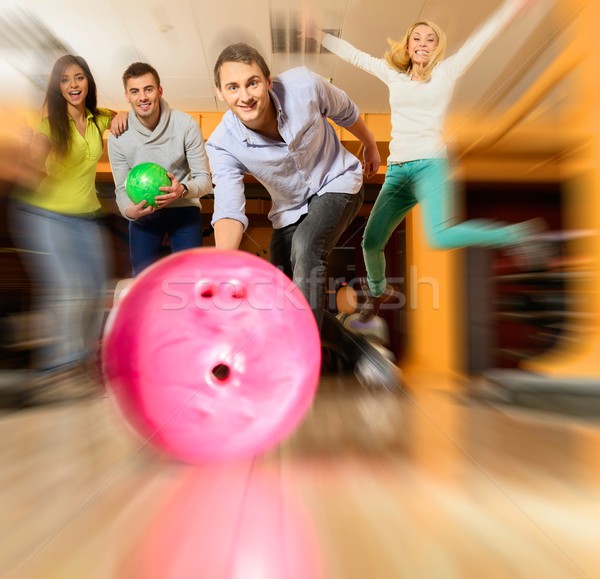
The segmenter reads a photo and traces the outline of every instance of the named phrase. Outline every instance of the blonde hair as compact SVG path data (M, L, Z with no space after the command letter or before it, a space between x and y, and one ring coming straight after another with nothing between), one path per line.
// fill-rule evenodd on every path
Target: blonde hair
M407 73L414 67L408 51L408 45L410 37L417 26L424 25L430 27L433 31L437 38L438 44L436 48L433 52L426 66L419 65L415 65L415 68L423 82L430 80L433 69L444 57L446 46L446 38L445 34L439 26L432 22L427 20L422 20L413 24L407 31L400 42L388 38L388 43L390 47L383 57L390 67L402 73Z

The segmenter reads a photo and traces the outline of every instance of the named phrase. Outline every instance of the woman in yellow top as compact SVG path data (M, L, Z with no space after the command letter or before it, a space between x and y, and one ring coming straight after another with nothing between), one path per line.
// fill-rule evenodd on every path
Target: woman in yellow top
M34 134L24 157L19 189L15 197L11 224L17 245L22 249L26 266L34 284L35 297L33 309L42 312L50 325L44 333L51 338L52 344L39 349L34 358L34 368L46 374L81 367L97 344L103 315L101 300L106 279L106 262L101 232L95 218L100 205L95 188L96 168L103 149L103 134L110 126L115 112L97 108L96 84L86 61L79 56L67 55L57 60L51 72L44 103L47 114ZM120 115L114 122L115 132L120 132L127 115Z

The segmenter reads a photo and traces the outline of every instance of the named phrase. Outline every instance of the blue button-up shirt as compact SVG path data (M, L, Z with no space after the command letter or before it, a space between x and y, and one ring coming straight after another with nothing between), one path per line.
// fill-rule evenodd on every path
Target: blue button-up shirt
M246 228L249 222L245 214L244 175L251 174L266 188L272 198L272 207L268 216L275 228L281 228L294 223L307 212L309 197L329 192L357 194L362 185L362 169L360 161L341 145L334 128L326 119L330 119L340 126L350 126L358 120L359 114L358 108L345 93L305 67L300 67L289 70L273 79L273 87L270 94L277 113L278 127L283 142L275 141L247 128L231 111L227 112L208 140L206 146L213 178L215 201L212 223L224 218L236 219Z

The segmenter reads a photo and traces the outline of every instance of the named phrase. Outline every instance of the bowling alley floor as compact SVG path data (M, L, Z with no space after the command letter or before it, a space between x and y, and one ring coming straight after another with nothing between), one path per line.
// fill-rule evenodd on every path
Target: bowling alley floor
M161 456L130 432L116 413L109 398L99 394L80 399L0 411L0 576L42 579L340 579L535 578L600 577L600 421L476 401L466 395L469 383L408 375L406 393L366 392L350 378L325 377L312 409L296 433L276 449L255 459L225 464L188 466Z

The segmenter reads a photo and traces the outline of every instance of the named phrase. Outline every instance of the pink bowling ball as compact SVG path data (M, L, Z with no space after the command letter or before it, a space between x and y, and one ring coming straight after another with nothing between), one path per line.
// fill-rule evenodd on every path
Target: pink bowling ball
M266 261L249 253L202 248L172 254L146 269L121 295L107 322L103 344L103 363L109 389L126 419L143 438L167 453L186 462L197 463L246 457L261 453L274 446L295 429L312 403L319 380L321 356L319 332L309 304L290 279Z

